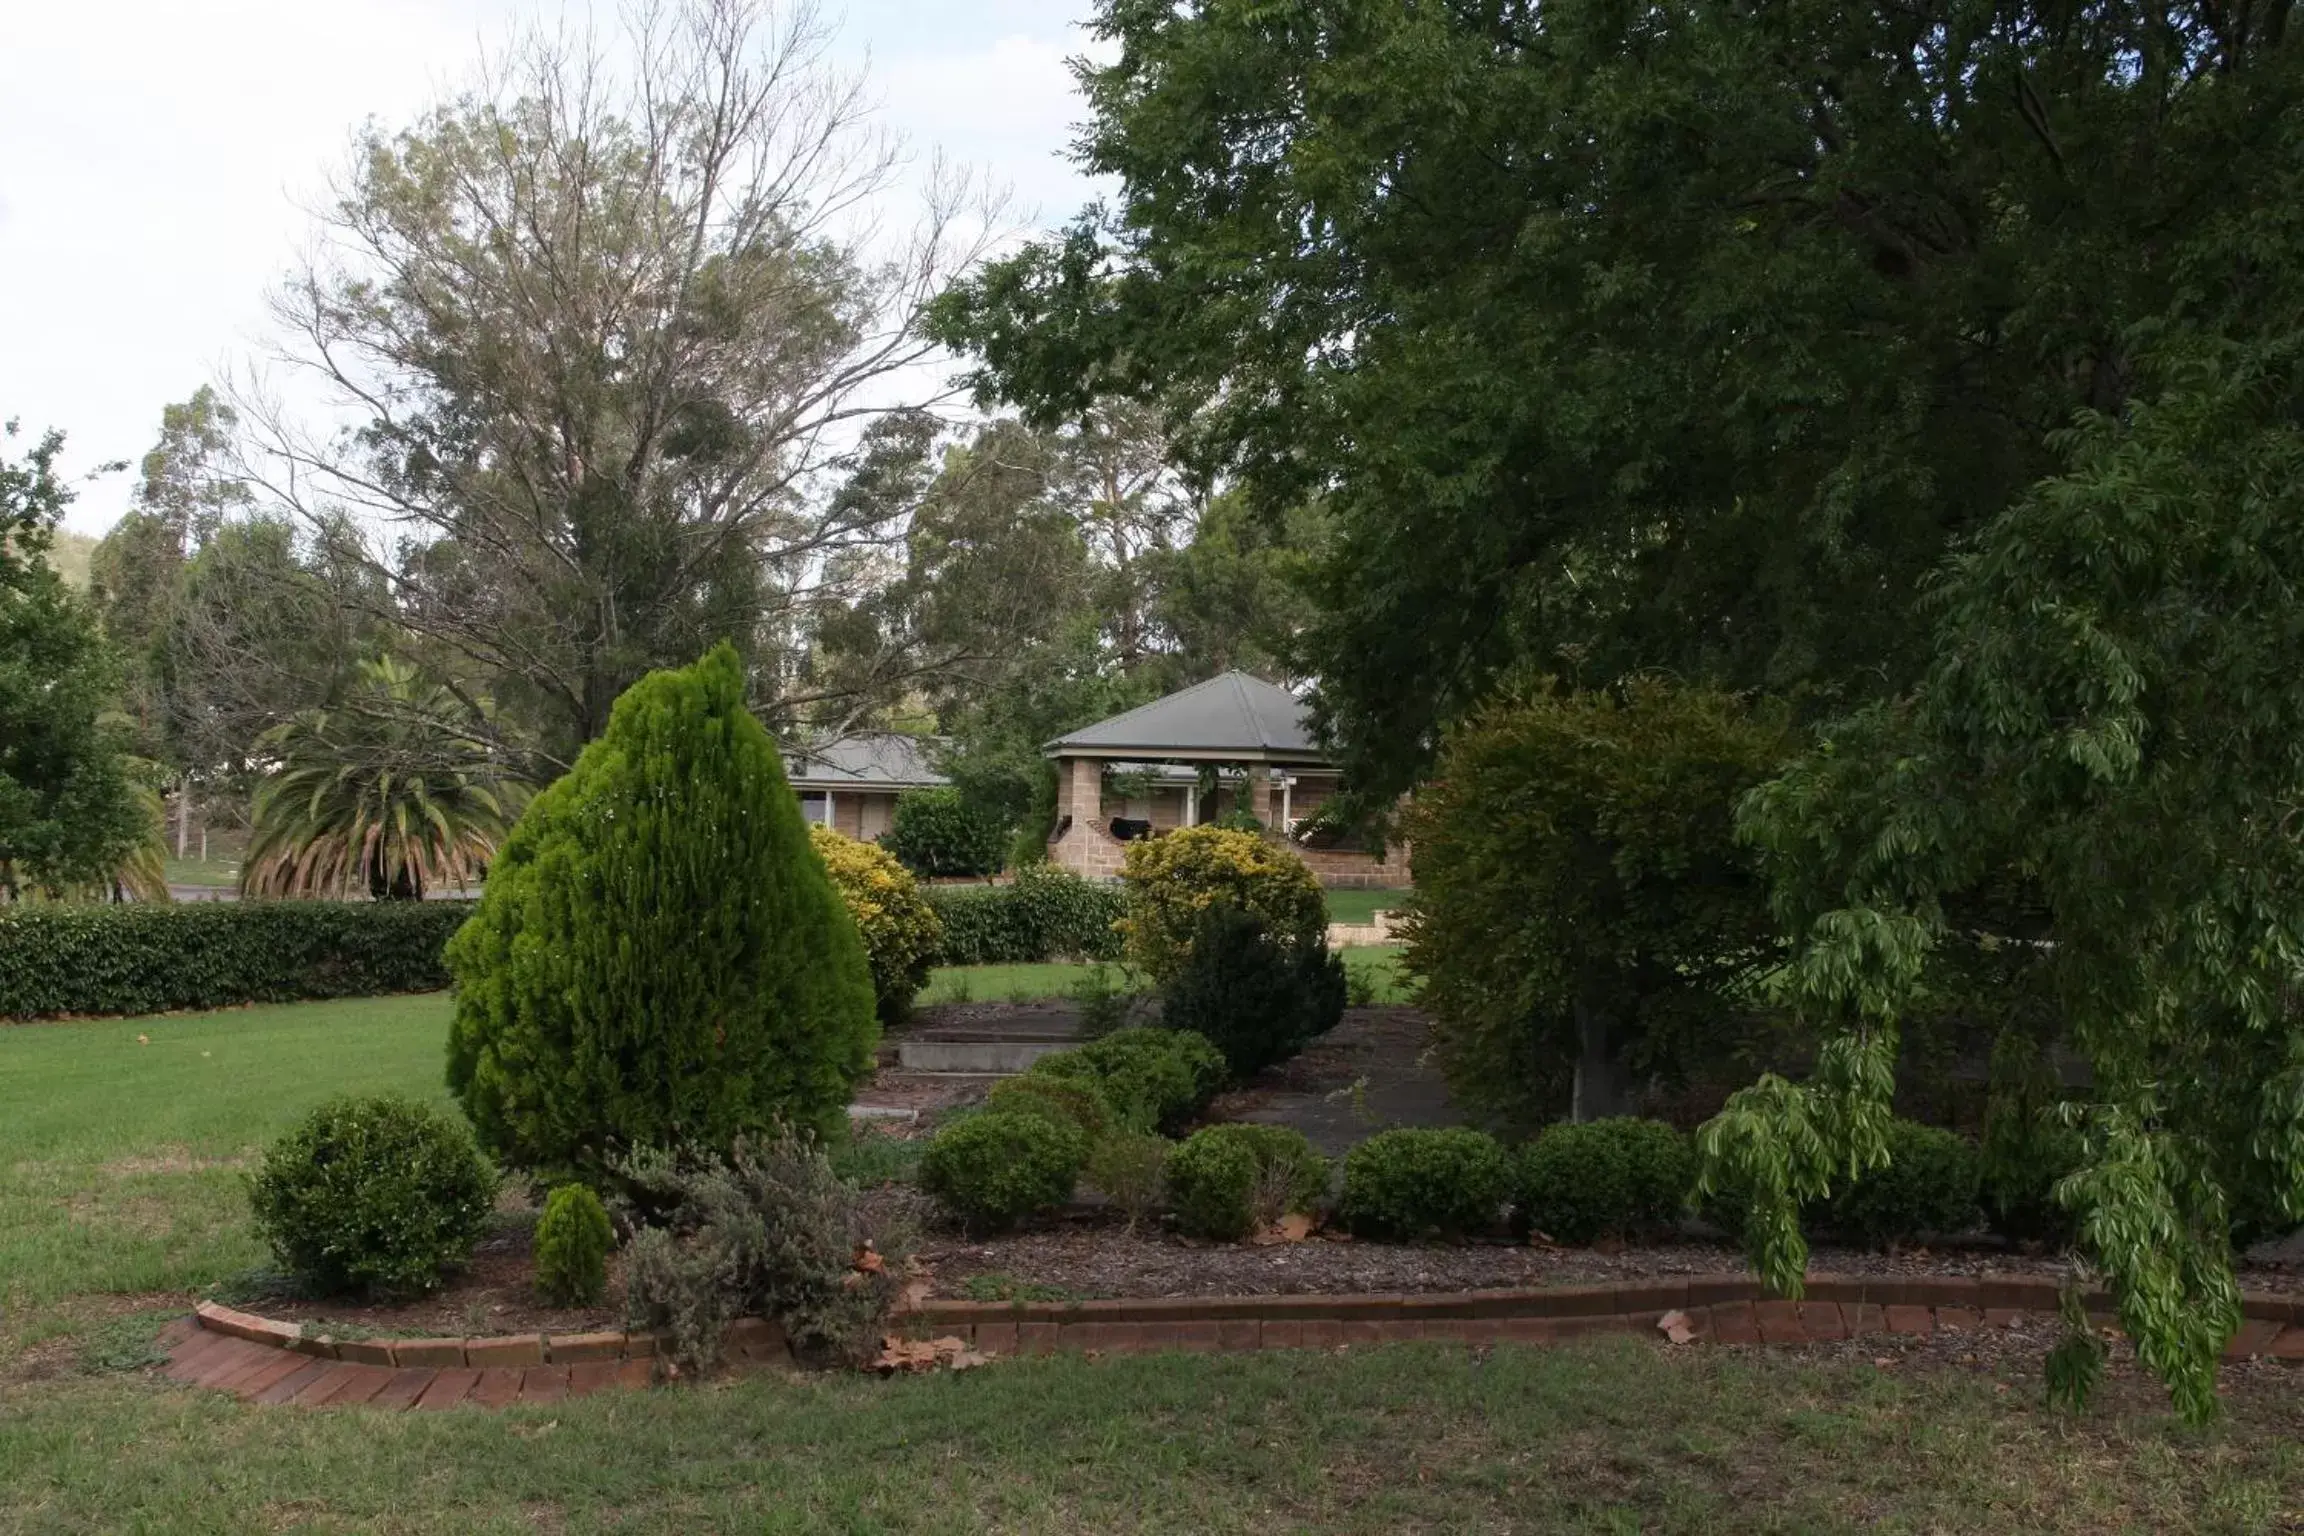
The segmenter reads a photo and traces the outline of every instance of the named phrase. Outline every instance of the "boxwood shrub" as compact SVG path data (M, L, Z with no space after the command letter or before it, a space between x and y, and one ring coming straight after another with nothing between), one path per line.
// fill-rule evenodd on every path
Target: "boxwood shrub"
M1222 1124L1198 1130L1167 1157L1167 1194L1180 1226L1187 1234L1220 1241L1235 1241L1288 1212L1313 1210L1326 1192L1328 1165L1302 1133L1286 1127L1249 1124Z
M1412 1239L1434 1234L1446 1237L1481 1234L1495 1227L1511 1183L1505 1149L1489 1134L1464 1128L1433 1129L1405 1128L1380 1133L1354 1147L1346 1156L1341 1214L1354 1233L1381 1238Z
M1207 1105L1224 1082L1227 1071L1223 1056L1204 1038L1188 1031L1141 1027L1117 1030L1075 1049L1046 1056L1034 1063L1028 1075L1092 1083L1101 1093L1118 1124L1126 1129L1176 1131Z
M1841 1235L1877 1245L1911 1241L1928 1234L1954 1234L1970 1229L1978 1221L1979 1161L1975 1146L1954 1132L1900 1119L1890 1123L1887 1140L1891 1161L1887 1166L1867 1171L1859 1180L1838 1185L1819 1213L1820 1222Z
M1070 1199L1088 1155L1089 1139L1074 1124L1048 1115L989 1110L952 1121L940 1129L921 1160L919 1187L963 1226L979 1230L1001 1227Z
M473 902L243 901L152 904L26 906L0 910L0 1018L31 1018L61 1015L121 1015L436 990L449 984L442 949L473 910Z
M1048 864L1022 868L1013 881L998 885L927 886L922 894L943 923L941 962L950 965L1031 963L1058 959L1119 960L1123 942L1117 926L1127 911L1120 887L1092 883Z
M1513 1192L1517 1224L1564 1242L1587 1243L1606 1235L1624 1235L1669 1224L1681 1211L1694 1177L1694 1153L1688 1138L1669 1124L1630 1117L1617 1117L1588 1122L1557 1124L1521 1150L1515 1160Z
M498 1178L464 1126L426 1106L395 1096L335 1099L321 1105L271 1147L250 1183L250 1202L257 1232L271 1245L280 1263L318 1293L399 1296L428 1291L467 1260L493 1208Z

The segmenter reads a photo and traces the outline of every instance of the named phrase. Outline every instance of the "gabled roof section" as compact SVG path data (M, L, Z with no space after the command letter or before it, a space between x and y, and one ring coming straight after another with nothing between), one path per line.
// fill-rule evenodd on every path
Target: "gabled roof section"
M869 732L788 748L785 753L787 778L796 786L810 788L903 788L945 785L949 780L930 765L927 753L933 743L922 738L891 732Z
M1235 670L1052 740L1043 748L1046 755L1106 755L1124 752L1254 760L1317 761L1325 757L1312 736L1303 704L1283 687Z

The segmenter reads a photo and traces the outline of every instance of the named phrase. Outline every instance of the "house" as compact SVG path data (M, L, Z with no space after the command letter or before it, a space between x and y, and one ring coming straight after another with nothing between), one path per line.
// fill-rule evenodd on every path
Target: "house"
M1273 836L1286 838L1326 885L1347 888L1394 888L1409 884L1405 848L1389 847L1378 855L1307 822L1341 787L1341 773L1313 739L1303 703L1285 689L1247 673L1229 672L1047 742L1042 750L1058 768L1057 821L1048 846L1052 862L1086 876L1109 879L1119 873L1127 841L1248 811Z
M890 731L853 734L786 750L786 776L798 795L805 819L861 840L876 841L891 828L896 798L907 790L945 785L950 781L931 767L927 755L931 741Z

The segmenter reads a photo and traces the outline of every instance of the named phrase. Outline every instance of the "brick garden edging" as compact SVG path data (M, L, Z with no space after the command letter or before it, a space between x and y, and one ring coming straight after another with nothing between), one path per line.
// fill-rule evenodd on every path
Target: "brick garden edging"
M905 1334L954 1337L984 1355L1324 1348L1405 1340L1543 1343L1600 1332L1653 1332L1667 1313L1682 1312L1697 1342L1796 1345L1880 1332L1916 1335L1999 1326L2057 1309L2059 1285L2048 1277L1810 1277L1801 1302L1771 1299L1749 1275L1722 1275L1608 1285L1432 1294L1314 1295L1000 1303L932 1301L895 1319ZM553 1401L611 1387L645 1386L653 1379L658 1339L649 1333L525 1334L506 1337L342 1340L206 1302L162 1336L172 1352L168 1376L264 1403L404 1409ZM2304 1296L2245 1295L2242 1324L2226 1355L2304 1361ZM791 1367L791 1354L779 1327L761 1319L741 1319L728 1330L728 1355L736 1364ZM2111 1325L2110 1297L2098 1290L2086 1296L2092 1319Z

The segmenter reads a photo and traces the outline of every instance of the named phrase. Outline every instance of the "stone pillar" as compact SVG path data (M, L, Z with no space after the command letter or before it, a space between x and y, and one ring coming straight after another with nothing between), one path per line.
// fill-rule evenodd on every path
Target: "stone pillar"
M1075 824L1099 824L1102 820L1102 761L1094 758L1077 757L1060 760L1058 816L1070 816Z

